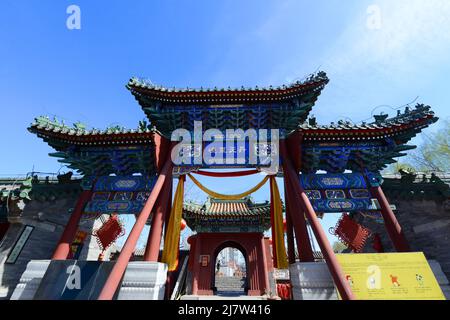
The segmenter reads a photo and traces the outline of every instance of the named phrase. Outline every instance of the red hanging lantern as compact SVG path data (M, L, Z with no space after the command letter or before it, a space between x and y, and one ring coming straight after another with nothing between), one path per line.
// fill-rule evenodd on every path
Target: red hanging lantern
M287 228L287 224L286 219L283 219L283 224L284 232L286 232Z
M186 228L187 224L185 220L183 219L182 218L180 226L180 230L182 231Z

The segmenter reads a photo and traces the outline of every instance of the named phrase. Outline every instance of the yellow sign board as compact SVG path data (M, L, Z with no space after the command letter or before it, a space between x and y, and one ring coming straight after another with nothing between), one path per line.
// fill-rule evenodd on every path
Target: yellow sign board
M337 258L343 270L345 277L349 284L356 298L362 300L445 300L443 293L422 251L412 253L348 254L336 254Z

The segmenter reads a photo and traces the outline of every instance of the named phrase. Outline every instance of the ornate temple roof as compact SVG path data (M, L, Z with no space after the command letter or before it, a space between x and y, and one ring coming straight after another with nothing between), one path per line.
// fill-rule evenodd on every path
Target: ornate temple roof
M202 130L216 128L223 131L227 129L272 128L282 129L281 136L300 136L298 153L301 170L306 173L322 170L333 173L342 172L346 170L359 171L367 170L376 172L395 162L394 158L407 155L403 152L416 147L406 144L424 128L438 120L428 105L418 104L413 108L407 107L403 113L399 111L396 116L390 118L386 115L375 115L375 121L356 124L346 121L340 121L326 125L318 125L315 118L307 117L322 90L329 80L324 72L320 72L304 81L281 87L228 89L170 89L156 86L146 81L132 78L127 87L135 97L150 120L150 125L142 121L137 129L127 129L116 126L104 130L88 129L81 122L69 127L62 122L44 117L37 117L28 130L41 138L57 151L50 155L57 157L70 168L84 175L125 175L135 173L154 175L156 171L155 158L155 135L160 134L170 139L173 130L182 128L193 131L195 121L202 121Z
M68 167L84 175L105 175L114 174L123 175L135 173L152 174L156 171L154 149L154 132L149 129L145 122L141 122L138 129L127 129L119 127L111 127L104 130L94 129L87 129L85 125L77 123L70 127L56 119L52 120L42 116L35 119L28 129L46 142L57 151L49 155L59 158L61 163L66 163Z
M297 81L289 85L284 85L276 87L270 86L269 87L239 88L202 88L197 89L193 88L168 88L161 86L154 85L149 81L134 77L129 80L127 87L138 100L144 97L167 104L171 103L176 104L196 104L200 103L209 104L213 104L217 103L223 105L241 103L274 102L290 100L294 98L302 96L306 93L322 90L329 80L324 72L320 72L315 75L311 75L307 80L303 82Z
M198 232L262 232L270 228L270 203L266 201L265 203L255 203L248 197L238 200L222 200L210 198L202 205L190 202L185 202L183 206L183 216L190 228Z
M301 149L301 159L303 172L314 172L318 170L324 170L328 172L341 172L345 170L360 171L367 170L376 172L385 168L388 164L396 162L395 158L406 155L404 151L413 149L417 146L406 144L424 128L439 120L427 105L417 104L414 109L406 108L404 113L398 112L395 117L390 118L386 115L375 115L375 122L357 125L349 122L340 121L336 124L324 125L318 125L313 118L299 126L298 133L302 136Z
M222 130L233 128L238 128L246 130L250 128L262 128L266 129L277 128L287 133L296 130L297 126L305 120L322 90L329 80L324 72L320 72L303 82L297 82L288 86L262 88L240 89L171 89L155 86L147 82L133 77L127 86L138 102L157 131L168 138L175 129L184 128L192 131L194 127L194 121L202 121L202 129L216 128Z

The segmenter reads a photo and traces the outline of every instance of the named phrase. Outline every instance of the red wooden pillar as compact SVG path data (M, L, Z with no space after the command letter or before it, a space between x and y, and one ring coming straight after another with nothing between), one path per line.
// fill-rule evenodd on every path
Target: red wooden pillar
M295 171L298 172L301 170L301 159L302 149L303 135L300 131L296 131L289 136L286 141L287 147L287 153L291 161Z
M290 216L295 233L295 236L299 258L300 262L314 262L314 257L307 229L306 221L304 217L303 208L301 202L300 202L293 186L293 179L296 179L296 175L294 175L288 170L287 163L292 164L290 160L284 140L280 140L280 148L282 159L283 170L285 182L285 202L289 204L289 209L287 212Z
M113 297L117 289L121 279L126 269L137 242L158 197L168 176L170 177L173 166L172 160L169 157L166 162L144 207L138 217L126 241L114 266L106 281L104 286L98 298L100 300L111 300Z
M283 168L285 176L287 176L291 186L294 190L296 194L300 195L300 201L305 211L306 216L311 226L317 241L319 245L335 284L338 290L340 295L343 300L353 300L354 296L348 283L345 279L342 269L335 255L324 231L310 202L303 189L300 185L299 180L286 151L286 146L284 140L280 140L280 150L283 156Z
M90 190L84 190L81 194L77 202L73 212L67 223L62 235L61 236L57 246L52 256L52 260L66 260L70 252L70 246L74 240L83 211L86 204L91 198L93 192Z
M321 225L311 204L303 189L298 185L300 189L301 200L305 206L305 212L307 216L315 236L329 269L340 295L343 300L353 300L354 296L348 283L344 278L344 274L340 265Z
M397 252L409 252L410 248L408 243L402 231L402 229L395 216L391 208L381 187L377 186L378 187L371 187L371 191L378 201L380 205L382 214L386 229L393 244Z
M158 260L162 236L163 230L163 226L167 215L169 215L168 209L169 207L169 202L172 191L172 185L171 181L172 177L172 172L170 172L167 177L157 203L156 210L154 210L151 226L148 238L144 256L143 261L152 261L157 262Z
M286 233L287 243L288 259L290 264L295 263L296 260L295 255L295 246L294 235L291 216L288 199L287 196L285 201L286 213Z
M285 192L286 214L286 229L288 249L288 253L289 263L295 263L296 261L295 247L294 234L294 229L293 222L291 216L296 213L294 209L288 207L293 206L299 211L302 216L304 216L304 210L299 206L297 201L293 202L290 206L289 202L289 198ZM293 164L294 168L296 172L300 171L301 167L301 149L303 138L302 134L299 132L295 132L289 136L286 143L288 144L287 153L289 157ZM309 255L303 256L301 261L314 261L313 255L312 248L310 250L311 254ZM285 190L291 188L287 178L284 178L284 184ZM305 224L307 240L310 241L309 236L306 225ZM290 215L290 211L293 211L291 214ZM305 251L305 248L302 250Z
M159 257L160 247L163 231L163 225L167 226L171 205L172 185L172 172L170 171L164 183L164 185L160 195L158 196L153 215L151 226L149 233L143 260L146 261L152 261L157 262ZM170 157L171 145L172 143L167 139L159 135L155 134L154 139L155 145L156 163L158 174L160 174L165 161Z
M293 182L288 173L285 172L285 179L287 179L288 188L285 192L285 195L291 205L290 206L291 209L289 213L293 226L295 232L295 236L299 258L300 262L314 262L314 257L308 232L305 218L303 206L298 197L293 186ZM291 204L295 204L294 206Z
M192 289L192 295L197 295L199 290L200 272L200 258L202 247L201 237L197 234L198 235L192 236L195 243L194 248L194 252L190 254L190 260L192 257L193 261L193 268ZM215 268L215 265L211 267ZM214 273L214 268L213 271Z
M170 300L170 299L173 289L175 282L175 272L173 271L168 271L165 286L164 299L166 300Z
M167 159L170 158L171 154L172 147L177 143L173 142L166 138L158 134L154 134L153 139L155 146L155 159L157 171L159 173L161 172Z
M267 264L266 247L265 242L264 235L261 235L260 247L262 258L262 260L263 261L259 262L263 264L263 278L264 288L260 288L264 290L265 291L260 293L267 293L270 291L269 272Z
M162 189L160 194L155 203L154 208L150 215L151 217L152 215L152 220L150 226L144 253L143 260L144 261L151 261L150 258L150 249L151 243L150 239L152 236L152 230L154 222L155 217L160 209L161 207L161 198L164 192L164 189L166 185L166 182L165 182Z

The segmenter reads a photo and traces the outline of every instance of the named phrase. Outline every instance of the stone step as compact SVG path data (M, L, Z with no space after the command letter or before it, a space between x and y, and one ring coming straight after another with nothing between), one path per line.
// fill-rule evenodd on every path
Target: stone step
M245 278L237 277L216 277L215 285L218 291L243 291L245 287Z
M216 285L217 283L226 284L231 284L229 285L237 284L241 284L245 282L245 280L221 280L217 279L216 281Z

